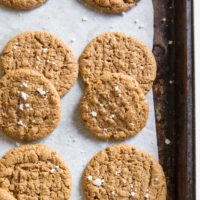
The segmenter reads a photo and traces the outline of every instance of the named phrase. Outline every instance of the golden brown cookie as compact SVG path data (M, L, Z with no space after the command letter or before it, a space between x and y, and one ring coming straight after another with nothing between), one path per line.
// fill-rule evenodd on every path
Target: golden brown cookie
M134 38L123 33L113 32L108 32L98 36L89 43L83 52L80 58L80 70L81 76L86 85L90 84L92 80L98 78L103 72L122 73L134 77L138 82L145 92L147 92L151 89L153 82L156 77L156 68L157 70L155 59L152 53L144 43Z
M81 112L81 116L87 127L93 135L105 140L110 139L118 140L122 140L134 135L135 135L141 131L141 129L145 127L148 117L148 113L149 109L146 98L142 89L138 85L136 81L130 77L126 75L114 73L114 74L109 73L105 73L105 74L88 86L86 89L80 105Z
M4 73L8 73L11 70L23 68L28 68L36 70L43 74L44 76L52 82L60 95L62 96L69 91L69 90L76 81L78 76L78 64L73 53L61 40L47 32L26 32L17 36L8 43L3 52L1 58L1 66L3 69Z
M15 148L6 154L0 161L0 187L5 189L9 191L17 200L56 200L67 200L70 198L71 190L71 176L70 172L68 168L60 156L53 150L44 145L26 145L16 148Z
M124 12L128 10L134 6L139 0L84 0L87 4L103 12L112 14L116 14Z
M0 189L0 200L16 200L12 194L6 190L1 188Z
M153 157L148 154L133 147L128 145L114 145L116 146L109 147L96 154L89 163L86 168L83 175L82 179L82 183L83 191L87 200L101 199L106 200L166 200L166 182L164 173L161 166L159 164Z
M20 10L27 10L35 8L42 5L43 4L48 0L0 0L0 4L1 4L8 7Z
M57 126L60 120L61 111L60 104L60 98L56 90L52 84L41 74L35 71L27 69L19 69L21 70L11 71L6 75L0 79L0 128L4 133L13 138L18 140L27 141L33 141L41 138L52 132Z

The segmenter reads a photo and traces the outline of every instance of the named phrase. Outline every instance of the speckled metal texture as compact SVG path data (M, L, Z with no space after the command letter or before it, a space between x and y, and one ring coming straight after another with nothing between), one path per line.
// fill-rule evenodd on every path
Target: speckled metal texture
M155 14L154 21L155 19L154 28L155 32L154 41L154 53L158 66L157 78L154 85L154 96L156 115L156 121L158 141L160 161L164 168L167 177L168 191L168 199L183 200L191 200L195 199L195 182L194 165L195 167L194 153L195 146L194 139L194 95L193 72L194 74L192 48L193 50L192 21L192 0L188 1L184 0L153 0Z

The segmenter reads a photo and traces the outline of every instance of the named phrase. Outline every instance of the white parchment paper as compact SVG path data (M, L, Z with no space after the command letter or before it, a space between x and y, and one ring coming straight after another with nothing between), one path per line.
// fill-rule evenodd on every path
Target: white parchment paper
M71 46L78 58L87 43L98 34L108 31L121 31L137 37L147 43L150 48L152 48L153 36L153 9L151 0L141 0L138 5L126 13L117 16L109 15L104 15L94 11L85 6L80 1L74 0L50 0L41 7L31 11L23 12L15 11L0 6L0 51L3 49L9 39L22 32L27 31L37 31L46 30L58 36ZM114 143L108 142L103 142L93 138L84 127L79 115L79 102L83 92L84 87L79 79L69 93L62 98L62 119L57 129L51 135L35 143L44 143L54 148L57 152L61 154L71 170L73 181L72 189L73 188L71 199L76 200L83 199L81 192L81 186L80 182L82 173L85 166L96 152ZM151 91L148 95L148 101L150 105L149 119L146 127L136 136L124 142L135 146L147 151L157 158L157 145L155 123L153 96ZM18 144L4 135L0 133L0 156L1 156Z

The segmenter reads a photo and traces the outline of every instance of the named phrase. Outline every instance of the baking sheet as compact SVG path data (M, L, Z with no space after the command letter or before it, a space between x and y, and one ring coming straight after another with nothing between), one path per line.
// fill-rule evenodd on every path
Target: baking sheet
M76 54L77 58L79 57L86 44L97 35L103 32L110 31L121 31L134 36L144 41L151 49L153 44L153 9L151 0L141 0L136 7L127 12L120 15L104 15L90 9L81 2L77 0L49 0L46 4L41 7L31 11L21 12L14 11L0 6L0 51L3 49L9 39L22 32L27 31L39 31L43 30L55 34L69 44ZM79 200L83 199L81 192L81 186L80 182L82 173L85 166L95 153L115 142L103 142L92 137L85 128L79 116L79 102L83 92L84 87L79 77L79 79L68 94L62 98L62 119L57 129L49 136L35 143L44 143L54 148L57 152L61 154L71 170L73 181L71 199ZM131 144L149 152L156 158L158 158L157 144L152 90L147 96L150 107L149 117L147 125L138 135L122 143ZM12 148L20 144L8 138L4 135L0 133L0 157Z

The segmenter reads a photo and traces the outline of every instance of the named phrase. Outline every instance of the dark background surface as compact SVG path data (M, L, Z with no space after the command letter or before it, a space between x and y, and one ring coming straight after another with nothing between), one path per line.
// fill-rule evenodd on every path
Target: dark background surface
M154 96L156 115L156 122L157 130L160 161L163 167L167 177L168 191L168 199L173 200L195 200L195 176L194 171L195 158L194 127L194 83L193 52L192 7L193 3L192 0L153 0L155 17L154 28L155 32L154 41L154 47L153 51L157 61L158 67L157 78L154 85ZM165 142L168 138L171 142L168 146Z

